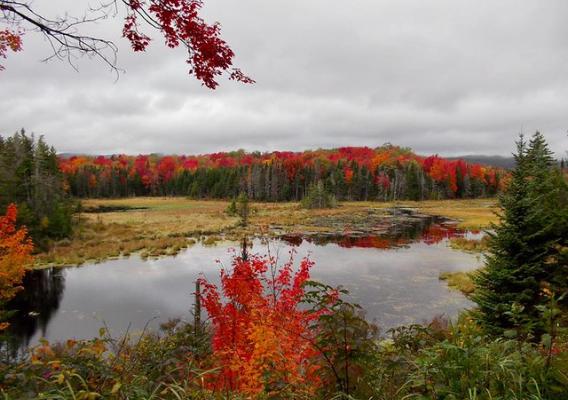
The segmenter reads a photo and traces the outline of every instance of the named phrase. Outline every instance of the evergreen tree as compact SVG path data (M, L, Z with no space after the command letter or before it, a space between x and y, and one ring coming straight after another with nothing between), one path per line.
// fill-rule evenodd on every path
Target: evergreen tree
M44 247L46 238L62 238L70 235L72 226L72 218L73 206L65 190L64 183L64 178L59 168L57 156L55 150L46 144L41 136L37 141L33 135L28 137L23 129L12 136L0 141L0 213L4 212L8 204L16 203L19 211L18 223L25 225L37 246Z
M240 218L241 226L247 226L249 218L250 212L249 198L246 192L241 192L236 200L236 208L237 214Z
M561 237L557 224L559 215L566 214L561 203L559 180L555 178L557 169L553 167L554 161L543 136L537 132L527 145L523 137L517 143L516 166L512 173L508 188L499 198L500 224L491 226L494 232L489 234L489 253L486 259L485 268L479 271L474 278L477 289L473 298L479 307L475 315L490 334L503 334L506 330L522 328L524 332L538 335L543 332L540 323L540 312L538 306L547 302L550 290L544 290L553 279L554 271L551 267L549 257Z
M312 184L308 189L306 196L302 199L301 204L302 208L312 209L316 209L331 208L336 207L337 203L335 197L328 192L325 187L323 182L320 181L316 184Z

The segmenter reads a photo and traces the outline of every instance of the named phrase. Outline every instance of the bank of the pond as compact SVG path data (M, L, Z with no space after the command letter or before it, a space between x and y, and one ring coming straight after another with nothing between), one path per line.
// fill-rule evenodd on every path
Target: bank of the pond
M392 208L413 209L415 213L440 216L455 220L460 229L483 229L495 220L495 199L425 201L421 202L344 202L334 209L314 210L302 209L298 203L252 203L250 220L248 227L240 227L238 218L230 216L226 213L228 202L218 201L190 200L185 198L130 198L126 199L82 200L82 206L85 211L77 217L76 229L72 238L53 243L49 251L36 255L36 267L79 265L88 262L98 262L139 252L144 257L172 256L201 240L215 241L211 237L222 237L235 240L245 235L277 236L292 233L333 233L350 231L368 233L382 229L381 225L388 224Z

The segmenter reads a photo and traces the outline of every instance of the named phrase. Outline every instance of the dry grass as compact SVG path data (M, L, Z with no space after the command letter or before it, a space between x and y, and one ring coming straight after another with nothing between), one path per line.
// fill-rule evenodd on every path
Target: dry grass
M293 231L326 231L330 229L315 222L325 218L365 215L369 208L384 208L388 207L387 203L367 202L347 202L341 203L338 207L327 209L305 209L300 207L299 203L291 202L286 203L252 203L253 210L248 229L257 232L262 232L269 233L271 229L281 229L288 232Z
M150 233L161 236L178 235L184 235L188 236L198 233L220 232L232 227L238 222L237 218L228 216L225 212L228 202L220 201L196 201L179 197L173 198L153 198L141 197L135 198L104 200L86 200L82 202L84 208L96 208L100 206L144 208L117 212L83 214L87 221L94 222L100 221L105 224L114 223L133 227L144 234Z
M488 248L488 243L489 237L485 236L480 239L469 239L461 237L458 237L450 239L450 247L454 249L468 252L479 253L486 251Z
M49 252L43 253L36 258L38 266L57 265L77 265L88 261L99 262L112 257L127 256L135 252L141 252L141 257L156 257L164 255L175 255L181 250L195 243L194 237L230 230L238 223L238 219L227 216L224 212L227 203L220 201L193 201L182 198L131 198L127 199L97 200L85 200L82 205L86 209L95 209L99 206L145 208L125 211L98 213L83 213L79 216L76 230L72 239L58 242L53 245Z
M418 208L421 212L432 215L437 215L447 217L459 221L459 227L466 229L483 229L488 227L492 223L496 223L498 219L495 213L497 210L497 203L495 199L470 199L466 200L448 200L415 202L400 202L401 205Z
M453 289L461 291L464 295L468 296L472 294L475 290L475 285L471 278L471 273L465 272L441 272L438 279L446 281L449 287Z
M80 214L74 238L56 243L49 252L38 255L37 266L54 265L75 265L90 261L102 261L108 258L128 255L139 251L144 258L177 254L180 250L194 243L196 239L202 239L211 245L221 239L219 235L232 239L240 238L244 234L271 234L279 232L324 231L331 229L320 222L339 217L356 221L365 217L370 209L379 210L395 206L413 207L424 213L458 219L462 228L484 228L493 220L494 200L460 200L386 203L376 202L345 202L332 209L308 210L300 208L299 203L253 203L249 226L240 228L238 218L228 216L225 212L229 202L216 201L189 200L185 198L155 198L141 197L122 199L91 199L82 201L84 209L95 209L99 207L131 207L131 210Z

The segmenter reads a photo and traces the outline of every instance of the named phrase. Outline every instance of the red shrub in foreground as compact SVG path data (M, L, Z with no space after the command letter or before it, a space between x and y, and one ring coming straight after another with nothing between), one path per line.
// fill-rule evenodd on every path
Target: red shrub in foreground
M319 353L314 344L316 332L309 326L326 311L313 312L299 308L305 293L304 285L309 278L309 271L313 264L309 259L303 259L295 271L292 259L278 269L274 260L267 257L254 256L247 260L235 256L231 271L221 270L221 288L202 280L204 288L202 297L204 305L212 321L213 331L213 355L221 369L207 384L212 389L239 392L252 395L265 391L282 390L305 387L314 393L320 386L318 359ZM333 292L330 296L330 303L335 299Z

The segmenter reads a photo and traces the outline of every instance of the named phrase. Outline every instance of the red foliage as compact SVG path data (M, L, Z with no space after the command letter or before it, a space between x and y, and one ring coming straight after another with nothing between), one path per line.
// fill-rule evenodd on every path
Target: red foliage
M130 172L130 175L138 175L140 178L143 184L146 188L150 187L154 181L153 178L154 174L151 168L149 157L144 155L138 155L134 160L133 167Z
M473 164L475 165L470 166L470 176L475 179L481 181L485 178L484 177L485 172L483 167L482 166L478 164Z
M237 161L226 153L222 152L218 152L220 153L213 153L209 155L209 160L213 162L214 167L219 168L229 168L234 167L237 165Z
M313 264L309 259L303 259L298 269L294 271L292 259L277 270L273 259L253 255L248 261L235 256L230 271L221 270L221 290L203 279L203 304L211 319L214 330L212 343L214 358L222 370L206 384L212 389L235 391L254 396L265 388L285 384L304 385L316 391L320 384L317 374L319 368L315 362L319 352L314 346L315 333L309 325L325 312L312 312L298 308L304 296L304 284L309 278L309 271Z
M374 157L376 155L374 150L368 147L342 147L338 149L338 155L340 159L344 159L350 161L358 161L360 164L364 161L370 162Z
M118 164L119 168L123 169L127 169L127 168L129 164L129 160L127 156L125 155L119 155L118 158Z
M176 169L176 161L172 156L168 156L161 158L157 165L158 174L162 181L166 182L170 181L173 176Z
M112 164L112 160L105 158L107 157L101 156L97 156L93 162L95 165L100 166L111 166Z
M123 35L130 41L134 51L144 51L152 40L139 30L138 17L145 18L150 15L158 26L164 37L166 45L171 48L177 48L180 44L187 45L189 52L187 62L190 66L189 74L192 74L208 88L214 89L218 86L217 77L230 69L228 78L245 83L255 83L252 79L243 74L239 69L231 68L234 54L227 44L220 36L220 27L218 23L208 24L199 16L203 4L201 0L148 0L147 3L139 0L128 0L130 11L125 20Z
M344 179L347 184L349 184L352 182L353 176L354 173L352 169L348 167L345 167L344 170Z
M193 173L199 168L231 168L248 167L249 177L253 165L272 165L282 170L289 182L305 180L303 174L308 168L322 176L332 167L342 168L345 182L350 185L354 177L354 168L366 168L371 173L374 184L387 191L392 187L393 170L413 163L442 188L447 187L450 193L456 194L460 180L468 176L481 184L495 188L503 186L506 182L506 174L501 170L476 164L469 164L462 160L452 161L444 159L436 155L423 158L403 149L392 146L387 148L370 149L366 147L344 147L339 149L296 152L246 153L242 151L228 153L222 152L192 156L168 156L160 157L141 155L135 157L120 155L109 158L101 156L93 158L83 157L74 157L60 160L60 169L67 175L79 174L84 167L84 174L94 173L97 175L97 181L104 185L104 176L110 176L117 171L128 171L128 176L133 177L138 176L148 189L153 185L169 181L177 174L186 171Z
M193 171L197 169L199 165L199 161L195 158L189 158L185 159L182 166L183 166L183 169Z
M462 178L467 172L467 166L463 160L453 161L449 161L436 156L425 158L423 165L423 167L427 173L431 176L433 180L439 183L447 182L451 191L455 194L458 190L457 181L457 174L458 168L462 174Z
M403 245L406 241L402 239L396 239L377 236L351 237L347 236L340 241L339 240L338 246L346 248L367 248L384 249L388 249L399 246Z
M71 175L76 173L82 166L92 161L84 157L73 156L67 159L59 159L59 165L60 169L63 173Z
M383 188L383 190L387 190L389 189L391 184L390 179L387 174L382 173L378 175L377 175L375 179L375 183Z
M6 58L6 55L9 50L16 52L20 51L22 48L22 33L14 32L7 29L0 31L0 58ZM0 71L4 70L4 66L0 65Z

